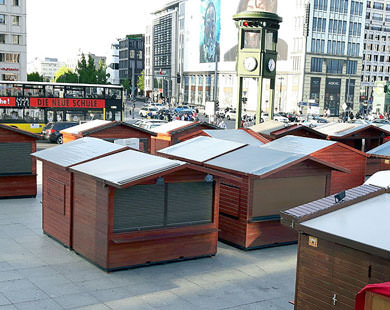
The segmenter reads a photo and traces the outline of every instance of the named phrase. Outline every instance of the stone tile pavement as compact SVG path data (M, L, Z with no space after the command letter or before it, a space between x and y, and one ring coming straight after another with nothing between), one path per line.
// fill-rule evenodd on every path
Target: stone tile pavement
M241 310L279 309L292 310L293 306L288 303L294 296L296 257L296 245L245 252L221 243L216 257L153 266L109 273L105 273L79 256L43 234L41 228L41 195L35 199L22 199L0 200L0 310L46 310L68 309L99 310L118 309L135 310L188 310L220 310L224 309Z

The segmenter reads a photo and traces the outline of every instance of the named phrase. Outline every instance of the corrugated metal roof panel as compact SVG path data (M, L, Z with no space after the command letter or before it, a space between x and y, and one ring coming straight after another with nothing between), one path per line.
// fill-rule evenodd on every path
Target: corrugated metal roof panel
M82 164L72 167L71 170L83 173L105 181L113 185L120 186L162 172L166 171L185 164L184 162L176 161L131 150L125 151L108 156Z
M330 146L337 142L320 139L309 138L297 136L286 136L279 139L270 142L262 146L262 148L267 148L281 151L298 153L301 154L309 155L320 150Z
M73 134L77 134L84 131L110 123L110 121L102 120L94 120L76 126L70 127L61 131L62 132Z
M337 205L335 201L334 195L330 195L330 196L311 202L301 205L282 212L282 213L292 217L299 221L301 218L314 215L317 213L322 212L328 210ZM356 199L373 193L382 189L378 187L370 185L363 185L347 190L346 191L346 195L342 202L352 201Z
M178 128L189 125L194 123L196 122L186 121L177 120L170 122L157 127L151 129L151 131L158 133L167 133Z
M386 188L390 188L390 171L388 170L384 171L381 171L377 172L367 179L364 184L367 184L381 187Z
M306 156L299 154L279 151L271 149L267 149L262 147L247 146L232 152L206 162L206 164L243 173L260 176L267 173L282 167Z
M301 223L301 226L310 228L362 244L387 251L390 251L390 244L387 237L390 235L390 227L389 223L390 213L390 193L384 193L384 194L365 200L344 208L340 209Z
M365 124L361 124L341 123L331 123L320 126L314 128L315 130L320 132L329 136L341 137L352 133L370 126L371 125Z
M247 144L241 143L216 139L208 137L200 136L175 145L169 147L158 151L160 153L177 157L189 160L203 163L205 161L242 147Z
M387 142L367 152L369 154L384 156L390 156L390 142Z
M204 130L204 132L208 135L213 138L230 141L242 143L259 146L263 145L264 143L255 138L245 131L244 130L230 129L227 129L223 130Z
M250 127L248 128L252 130L255 132L262 134L269 135L274 131L282 129L288 126L287 124L280 122L272 120L268 120L264 122Z
M115 144L99 139L95 138L86 137L84 138L78 139L71 142L53 147L40 151L33 153L32 155L42 160L48 161L63 167L69 167L76 164L101 156L105 154L124 149L124 146L119 145Z

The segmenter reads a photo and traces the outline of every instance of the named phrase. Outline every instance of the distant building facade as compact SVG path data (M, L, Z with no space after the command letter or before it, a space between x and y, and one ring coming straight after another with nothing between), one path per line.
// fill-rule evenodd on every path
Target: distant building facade
M127 79L130 81L131 87L134 87L137 94L137 82L141 74L144 69L145 57L145 34L133 34L131 35L127 35L126 38L119 40L119 77L120 83Z
M364 39L362 77L362 94L363 100L370 100L373 95L374 86L377 81L389 81L390 71L390 2L381 0L372 1L368 0L367 2Z
M112 84L116 85L120 84L119 75L119 43L115 43L111 45L111 48L109 56L107 59L107 71L110 75L108 82Z
M61 67L65 65L65 63L64 62L60 62L57 58L53 58L45 57L44 59L36 58L32 61L33 62L28 63L28 73L37 72L42 76L43 76L44 80L49 82L54 80L56 73Z
M26 0L0 0L0 80L27 80L27 72L26 21Z

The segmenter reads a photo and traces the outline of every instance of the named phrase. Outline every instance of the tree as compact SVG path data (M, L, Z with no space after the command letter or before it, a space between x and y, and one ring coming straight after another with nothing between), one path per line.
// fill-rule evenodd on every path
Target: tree
M108 83L108 79L110 76L110 74L106 72L107 68L104 64L103 66L103 63L100 59L99 66L99 67L97 71L97 84L106 84Z
M88 56L88 60L86 59L84 53L83 55L82 53L81 58L78 62L76 70L77 75L78 74L80 83L91 84L97 84L97 77L95 65L94 60L90 54Z
M37 72L33 72L27 75L27 81L31 81L42 82L44 81L44 77Z
M65 66L62 66L56 73L55 77L55 81L59 83L78 83L78 75L75 73L69 68Z
M144 86L145 74L145 70L143 70L138 78L137 85L138 88L141 92L142 94L144 91Z
M128 94L131 94L131 84L128 78L125 79L121 81L121 85L123 86L124 90L128 96Z

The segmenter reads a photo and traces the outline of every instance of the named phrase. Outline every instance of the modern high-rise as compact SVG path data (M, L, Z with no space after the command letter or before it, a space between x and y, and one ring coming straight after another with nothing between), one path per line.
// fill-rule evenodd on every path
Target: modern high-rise
M363 40L366 11L365 1L337 0L311 0L307 4L307 42L304 75L304 82L303 101L309 106L318 106L321 112L326 109L333 115L338 115L347 109L356 112L360 109L359 97L360 93L362 59L363 53Z
M42 76L43 76L44 80L49 82L54 80L56 73L61 67L65 65L65 63L58 60L57 58L46 57L42 59L40 58L36 58L32 61L28 63L28 73L37 72Z
M26 0L0 0L0 80L27 80L27 75L26 28Z
M179 50L178 48L179 4L182 0L176 0L170 2L165 6L153 13L152 24L147 27L146 36L146 55L145 73L145 84L147 93L151 96L155 97L162 96L176 102L179 95L179 88L177 76L180 75L180 68L178 54Z
M367 2L364 39L362 78L362 97L364 100L371 101L373 94L373 90L376 81L389 81L390 71L390 1L378 0L373 1L369 0Z
M144 69L145 55L145 34L133 34L131 35L127 35L126 38L119 40L119 77L120 83L127 79L130 81L131 86L136 92L137 88L137 82L141 74Z

